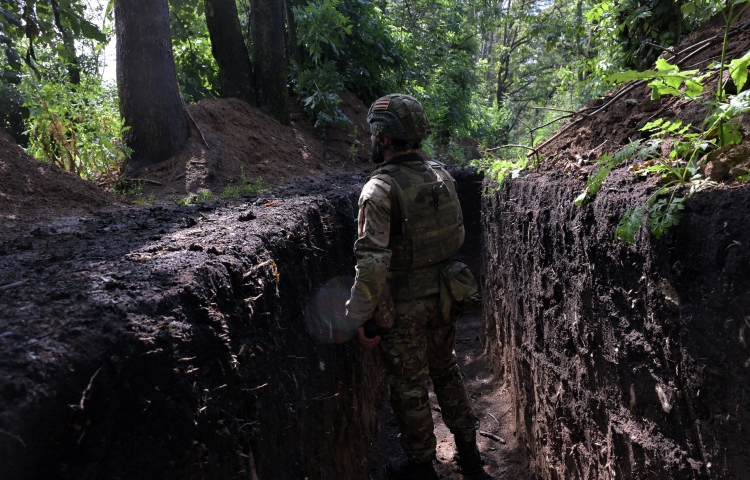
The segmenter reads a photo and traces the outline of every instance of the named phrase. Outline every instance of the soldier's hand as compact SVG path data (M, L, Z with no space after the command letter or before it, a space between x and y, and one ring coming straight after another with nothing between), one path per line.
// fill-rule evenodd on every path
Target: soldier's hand
M363 348L367 349L371 349L375 348L378 344L381 338L379 335L373 338L367 338L364 330L364 326L361 326L356 329L355 333L355 337L357 341Z

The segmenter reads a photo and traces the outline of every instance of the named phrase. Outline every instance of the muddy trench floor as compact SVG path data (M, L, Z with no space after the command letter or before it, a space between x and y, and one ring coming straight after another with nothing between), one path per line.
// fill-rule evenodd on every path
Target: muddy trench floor
M477 308L466 312L457 325L457 342L455 351L465 377L464 383L480 422L480 432L491 435L478 435L478 446L485 459L484 473L473 475L463 475L454 459L455 447L452 435L442 420L438 403L431 386L429 393L437 443L437 461L435 465L439 478L449 480L499 479L522 480L531 478L528 461L517 439L514 425L511 398L502 378L497 378L492 374L481 336L482 328L481 310ZM386 401L382 407L379 415L380 431L378 441L371 446L368 456L369 466L367 480L388 480L385 464L389 458L404 456L398 440L399 432L390 402Z

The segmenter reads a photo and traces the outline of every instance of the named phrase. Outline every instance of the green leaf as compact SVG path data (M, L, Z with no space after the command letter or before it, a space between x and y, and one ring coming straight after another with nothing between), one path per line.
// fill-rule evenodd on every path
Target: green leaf
M587 196L588 192L588 188L587 187L584 191L575 198L574 203L575 206L580 206L585 200Z
M615 241L619 240L631 244L635 242L635 236L642 226L645 213L644 208L639 206L634 209L628 209L618 223L615 232Z
M677 66L669 64L665 59L661 58L659 58L656 62L656 69L661 72L665 72L678 71L679 73L679 69Z
M729 70L731 78L734 82L738 92L742 90L748 78L748 66L750 66L750 53L749 53L739 59L731 60Z
M649 219L648 221L651 232L659 240L673 226L679 224L681 215L680 211L684 209L684 202L687 197L674 197L668 201L667 199L659 199L649 210Z
M692 79L687 79L685 82L686 89L685 90L685 94L690 98L696 98L702 94L704 90L704 88L702 84Z
M23 26L22 22L16 18L13 14L6 10L7 9L0 8L0 15L1 15L12 24L17 27L22 28Z
M95 40L99 42L107 42L107 37L98 27L87 20L83 18L78 18L80 29L83 36L89 39Z

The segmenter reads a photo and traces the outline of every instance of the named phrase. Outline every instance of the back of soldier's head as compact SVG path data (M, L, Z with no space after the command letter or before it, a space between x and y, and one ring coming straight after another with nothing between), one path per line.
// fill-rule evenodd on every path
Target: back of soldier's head
M429 136L431 131L425 110L419 101L414 97L403 94L390 94L376 100L369 109L367 120L370 125L372 135L379 138L389 138L393 140L393 145L408 148L419 148L421 142Z

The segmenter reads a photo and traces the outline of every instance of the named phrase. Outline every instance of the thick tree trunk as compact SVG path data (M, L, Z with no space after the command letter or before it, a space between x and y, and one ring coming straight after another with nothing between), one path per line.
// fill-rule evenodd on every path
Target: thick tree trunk
M204 0L206 20L212 45L212 52L219 68L219 76L221 88L221 96L226 98L233 97L241 99L252 105L256 104L255 92L252 73L252 68L248 51L242 34L235 0Z
M283 0L251 0L252 10L252 32L253 42L256 92L258 104L268 115L285 125L290 125L290 117L288 108L287 79L287 64L284 48L284 11Z
M162 161L172 156L184 145L189 133L185 112L179 92L171 42L168 4L167 0L115 0L116 35L117 39L117 77L120 111L129 129L124 135L126 143L134 152L125 165L125 174L130 175L140 168Z

